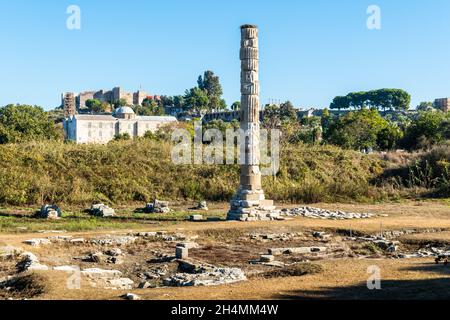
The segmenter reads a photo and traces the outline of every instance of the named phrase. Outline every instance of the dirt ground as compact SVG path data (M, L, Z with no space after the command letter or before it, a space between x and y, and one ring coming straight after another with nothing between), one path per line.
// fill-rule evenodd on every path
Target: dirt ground
M119 299L125 293L132 292L145 299L191 300L212 299L228 300L239 299L259 300L264 299L450 299L450 266L435 263L434 257L414 258L402 258L364 243L348 239L348 234L358 234L362 236L377 235L387 231L414 230L414 234L406 234L396 238L400 243L400 252L410 254L424 247L436 246L448 249L450 238L450 206L446 201L411 202L370 205L362 204L317 204L313 207L351 212L366 212L378 214L375 218L360 220L318 220L306 218L295 218L289 221L269 222L228 222L224 221L210 222L164 221L153 224L133 224L133 229L99 230L58 234L47 233L0 233L0 247L11 246L32 252L38 256L41 263L53 267L64 265L78 265L81 269L98 268L119 270L136 284L132 290L114 290L95 287L83 277L80 289L68 290L67 285L68 273L56 271L39 271L46 285L44 292L31 298L38 299L75 299L79 300L108 299ZM158 231L162 230L171 235L182 234L198 244L198 248L190 250L190 258L216 266L242 269L248 277L247 281L225 285L202 287L162 287L143 289L137 289L142 273L166 265L172 268L173 264L153 260L173 254L178 241L147 240L139 239L134 243L120 247L124 254L124 262L118 266L104 262L85 262L81 258L92 253L113 248L114 246L104 247L90 243L74 245L65 243L34 247L23 244L25 240L57 235L72 236L76 238L95 239L107 235L126 235L132 233ZM271 266L249 264L271 248L301 247L299 246L326 246L334 248L328 254L292 255L277 256L276 260L287 264L312 263L322 266L322 273L290 277L266 277L250 276L276 268ZM369 290L366 285L369 278L368 267L379 267L381 278L381 290ZM15 261L0 261L0 277L14 274ZM296 235L288 240L262 240L251 237L256 234ZM330 240L317 239L310 235L315 231L323 231L331 236ZM226 211L227 204L213 204L214 211L223 215ZM283 207L297 207L292 205Z

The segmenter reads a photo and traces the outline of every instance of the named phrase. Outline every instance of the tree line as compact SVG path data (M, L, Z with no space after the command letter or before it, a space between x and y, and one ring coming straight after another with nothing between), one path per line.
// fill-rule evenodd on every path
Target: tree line
M345 96L338 96L334 98L330 106L330 109L345 110L350 109L359 110L367 108L381 110L385 111L388 110L403 111L408 110L411 102L411 98L410 94L403 90L399 89L380 89L378 90L355 92L350 93Z

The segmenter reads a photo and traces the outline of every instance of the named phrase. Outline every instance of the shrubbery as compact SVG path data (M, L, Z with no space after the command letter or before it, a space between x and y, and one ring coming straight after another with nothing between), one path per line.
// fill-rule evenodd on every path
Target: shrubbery
M194 200L229 201L236 191L239 181L239 166L213 165L174 165L171 159L171 144L163 141L155 141L148 138L128 141L115 141L105 145L84 145L66 144L56 141L0 145L0 203L15 205L38 205L42 203L89 204L97 201L117 204L137 201L144 202L159 198L171 200ZM382 161L374 157L329 146L318 146L310 147L300 144L295 146L285 146L281 151L281 168L277 177L264 177L263 184L268 197L277 200L299 202L334 201L355 199L362 200L371 197L377 198L380 193L368 182L382 172Z

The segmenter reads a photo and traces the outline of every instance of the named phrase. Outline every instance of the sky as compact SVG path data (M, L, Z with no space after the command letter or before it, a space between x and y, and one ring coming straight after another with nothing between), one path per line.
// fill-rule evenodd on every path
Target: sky
M264 105L271 99L283 101L290 100L298 107L328 107L333 97L351 92L383 88L401 88L412 94L412 108L420 102L450 96L450 0L249 0L159 0L129 0L125 1L99 0L0 0L0 105L15 103L39 105L48 110L60 105L61 92L76 92L121 86L128 91L135 91L141 87L151 94L177 95L194 86L199 75L206 70L213 70L220 78L224 92L224 97L229 105L240 99L239 26L243 24L257 24L260 30L260 67L261 101ZM367 26L367 7L377 5L381 11L381 30L369 30ZM77 5L81 11L81 29L69 30L66 24L68 18L67 9L71 5Z

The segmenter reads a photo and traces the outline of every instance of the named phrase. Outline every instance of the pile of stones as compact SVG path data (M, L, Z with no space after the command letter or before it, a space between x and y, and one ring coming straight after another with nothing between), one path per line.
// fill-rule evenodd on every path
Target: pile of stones
M20 260L16 267L17 268L19 272L34 271L45 271L49 269L47 265L40 264L39 259L33 253L29 252L25 252L20 255Z
M90 211L91 215L98 217L111 217L115 216L115 210L103 204L94 204L93 206L92 204Z
M164 214L170 213L171 211L171 209L169 207L169 202L165 201L160 201L155 199L153 203L148 203L146 206L144 211L147 213Z
M382 250L390 253L394 253L398 251L400 243L399 241L395 241L389 240L383 237L377 236L368 236L364 237L351 237L346 239L353 241L365 242L369 242L374 244Z
M119 246L128 245L134 243L137 239L136 237L130 236L105 236L105 237L93 239L90 240L90 243L97 245L104 246Z
M199 273L178 273L170 277L163 280L163 284L166 286L176 287L193 286L214 286L239 282L248 280L242 270L238 268L212 268L214 269Z
M178 233L171 235L166 233L168 232L164 231L160 231L156 232L146 232L134 233L130 233L129 236L133 237L137 237L147 239L152 239L152 240L156 239L161 240L166 242L183 241L187 239L186 235L179 233Z
M130 279L122 277L122 272L115 270L107 270L97 268L87 269L80 272L87 277L93 287L101 287L105 289L126 290L134 289L133 288L134 281Z
M376 215L369 213L349 213L341 211L334 211L323 209L311 207L299 207L301 208L289 209L283 209L281 213L284 216L292 217L299 216L316 219L344 220L353 219L366 219L374 217Z
M270 234L266 234L254 233L249 235L250 239L260 241L289 241L294 240L304 235L301 233L290 233Z
M42 208L38 211L37 215L39 218L48 219L57 219L61 218L62 214L62 212L60 208L55 205L45 205L41 207Z
M204 211L208 211L209 209L207 205L207 202L206 201L203 201L199 202L195 209L196 210Z
M103 263L116 264L122 264L123 262L123 258L124 254L123 254L121 249L115 248L116 249L111 249L105 252L96 252L88 255L82 258L81 260L85 262Z

